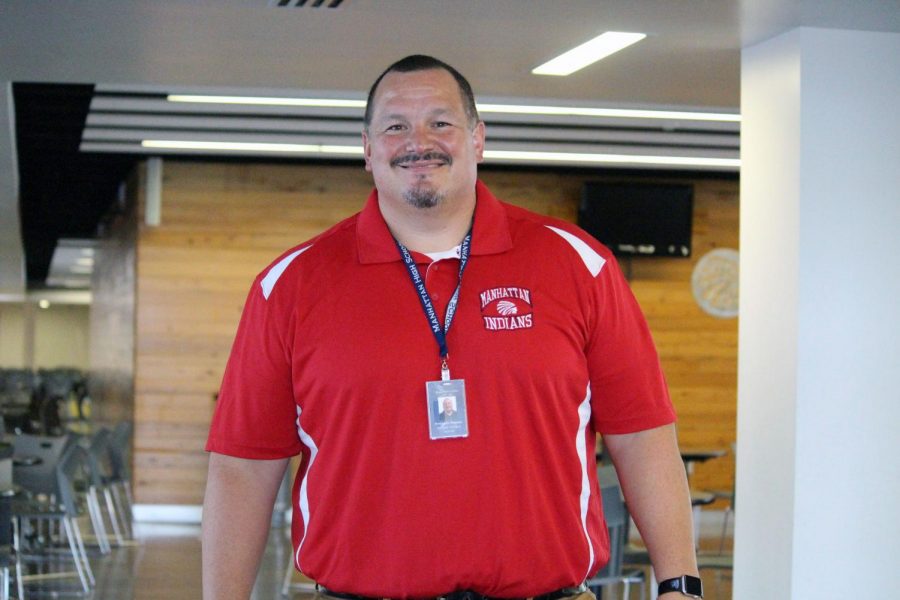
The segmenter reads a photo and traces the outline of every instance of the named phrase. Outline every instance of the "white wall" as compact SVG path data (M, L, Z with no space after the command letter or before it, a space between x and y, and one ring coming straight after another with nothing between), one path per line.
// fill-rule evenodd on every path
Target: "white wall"
M789 34L742 52L741 229L740 311L738 365L738 412L736 470L739 513L735 520L735 556L734 589L756 585L759 595L746 598L786 598L781 582L790 581L793 540L794 457L797 324L799 252L800 97L794 92L799 88L800 56L798 34ZM759 580L759 572L769 575Z
M737 503L734 598L877 598L891 595L900 554L900 434L900 389L896 383L900 367L900 270L896 262L900 254L900 120L896 114L900 92L900 35L802 28L744 50L742 64L742 115L741 315L739 353Z
M33 305L33 336L29 341L29 331L27 311L25 303L0 303L0 368L17 368L30 367L34 368L73 367L85 370L89 369L89 305L74 305L52 304L46 310ZM33 352L33 357L28 356Z
M25 320L23 304L14 304L0 303L0 368L24 368L26 351L25 344Z

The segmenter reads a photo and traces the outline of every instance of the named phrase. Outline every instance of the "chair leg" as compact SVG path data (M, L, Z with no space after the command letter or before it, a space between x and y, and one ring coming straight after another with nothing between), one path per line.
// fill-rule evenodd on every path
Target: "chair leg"
M20 555L20 549L21 545L20 541L19 520L15 517L12 522L13 528L13 546L15 553L16 582L19 600L24 600L25 598L23 577L24 573L22 566Z
M79 525L75 519L69 519L76 543L76 545L79 551L82 564L91 588L96 583L85 547Z
M89 593L93 582L93 577L91 573L91 584L89 585L80 551L83 551L83 546L79 547L80 535L76 541L75 533L76 527L68 518L64 518L63 524L66 531L71 551L74 559L75 567L85 593Z
M87 492L87 506L90 519L99 547L101 554L108 554L110 551L110 546L97 493L97 489L92 485Z
M123 481L112 485L111 490L117 513L121 515L121 522L123 534L125 539L133 539L134 535L132 525L132 508L133 504L131 498L130 489L127 481ZM124 499L119 491L120 486L124 492Z
M732 511L730 507L726 509L725 514L723 518L723 524L721 533L720 538L719 550L719 554L724 554L724 548L728 525L730 515Z
M117 544L120 546L124 545L124 540L119 522L119 516L115 506L112 493L108 485L103 491L108 513L109 513L110 521Z
M294 569L293 558L292 554L289 559L286 571L283 580L283 584L281 590L281 595L287 597L289 594L290 586L293 574Z

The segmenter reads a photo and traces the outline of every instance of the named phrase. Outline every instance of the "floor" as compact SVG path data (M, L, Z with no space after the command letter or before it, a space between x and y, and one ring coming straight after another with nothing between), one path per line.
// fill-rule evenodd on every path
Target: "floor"
M137 544L114 549L109 555L102 556L94 551L91 561L97 581L96 587L88 598L92 600L198 600L201 596L201 572L199 528L195 526L157 525L136 527ZM273 529L253 595L253 600L286 600L280 593L285 570L290 554L289 543L283 529ZM706 600L731 600L731 582L730 571L704 571L702 575L706 584ZM43 590L33 587L26 589L26 597L75 597L66 591L75 589L63 582L56 582ZM310 593L296 588L287 598L294 600L310 600ZM702 539L701 548L718 546L718 540ZM605 598L621 598L621 593L617 590L612 590ZM303 583L297 574L293 580L295 585ZM631 598L638 599L637 590L633 588Z

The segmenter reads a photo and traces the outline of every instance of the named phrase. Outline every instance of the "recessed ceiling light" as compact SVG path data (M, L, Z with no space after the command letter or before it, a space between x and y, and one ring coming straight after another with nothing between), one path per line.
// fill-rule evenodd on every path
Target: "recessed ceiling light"
M617 32L607 32L588 41L533 69L532 74L544 75L566 76L627 47L645 38L647 34L639 33Z

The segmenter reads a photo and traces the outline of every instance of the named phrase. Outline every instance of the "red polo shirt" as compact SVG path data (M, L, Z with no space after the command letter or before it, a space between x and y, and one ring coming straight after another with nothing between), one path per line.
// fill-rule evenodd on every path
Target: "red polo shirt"
M441 379L438 347L373 192L362 212L284 254L258 276L251 289L227 367L207 446L208 451L254 459L271 459L303 454L294 489L293 539L297 564L306 575L332 590L375 597L428 597L464 588L497 597L528 597L582 582L608 560L609 549L595 473L595 433L628 433L671 423L674 415L651 337L636 302L609 251L573 225L503 204L479 181L470 260L464 274L457 312L448 336L451 376L465 380L469 437L430 440L425 382ZM441 318L457 283L459 261L453 258L435 261L413 252Z

